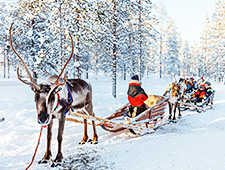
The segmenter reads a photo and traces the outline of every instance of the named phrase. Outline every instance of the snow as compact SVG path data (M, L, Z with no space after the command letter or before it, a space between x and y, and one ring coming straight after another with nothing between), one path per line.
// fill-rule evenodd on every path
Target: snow
M211 81L212 87L216 92L214 103L215 110L208 110L202 113L198 113L193 111L186 111L182 112L182 118L175 123L168 124L157 130L155 133L138 137L125 130L117 133L111 133L102 129L101 127L97 127L97 131L99 136L99 143L96 145L87 144L83 145L78 144L83 136L83 125L72 122L66 122L65 126L63 142L63 152L65 163L62 167L53 169L93 169L132 170L146 170L150 169L157 170L203 170L214 169L221 170L225 168L225 149L224 145L225 137L225 117L224 113L225 109L225 89L223 83ZM27 85L23 84L15 78L7 79L0 78L0 116L5 118L4 122L0 122L0 144L1 148L0 153L0 170L18 170L25 169L29 164L33 156L39 135L40 127L37 120L33 91ZM103 117L110 114L127 101L126 93L129 79L125 81L117 79L117 99L114 99L111 94L111 82L110 78L101 77L97 79L90 75L91 79L86 80L91 83L93 88L93 93L94 111L97 117L101 116ZM159 79L155 76L151 75L143 80L142 87L150 94L162 95L170 82L170 79ZM39 165L37 162L43 157L46 147L46 129L44 129L42 136L40 145L34 162L29 170L52 169L49 165ZM53 159L55 158L57 150L57 121L54 121L52 144ZM90 138L92 138L92 129L90 125L88 128ZM169 113L167 108L166 114Z

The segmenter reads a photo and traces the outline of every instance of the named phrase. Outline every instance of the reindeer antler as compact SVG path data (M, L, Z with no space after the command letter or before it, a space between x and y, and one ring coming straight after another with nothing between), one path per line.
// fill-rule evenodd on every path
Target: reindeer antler
M27 82L26 80L22 80L20 75L19 74L19 67L17 70L17 76L19 80L26 84L34 86L36 89L40 89L40 88L37 83L32 77L26 65L23 60L20 56L16 51L13 45L12 40L11 30L14 23L12 23L9 30L10 40L10 44L12 49L17 56L18 56L22 63L31 81L32 82Z
M65 84L67 80L66 79L66 75L64 75L64 79L63 77L64 81L63 83L59 83L58 81L60 78L64 70L71 59L73 55L74 51L73 39L70 33L69 35L71 39L72 49L72 50L71 54L69 58L65 64L61 72L58 77L54 83L56 85L64 85Z

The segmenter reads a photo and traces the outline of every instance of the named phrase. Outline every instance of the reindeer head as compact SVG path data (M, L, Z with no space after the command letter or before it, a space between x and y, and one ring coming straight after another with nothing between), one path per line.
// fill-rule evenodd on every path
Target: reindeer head
M52 106L49 106L49 104L54 103L55 98L53 97L51 98L51 102L49 98L49 93L54 94L54 93L59 86L64 86L67 80L65 75L63 79L64 81L60 83L59 84L59 80L65 68L72 57L74 51L73 40L71 35L69 34L71 39L72 49L71 55L65 64L61 72L57 77L53 85L47 84L37 84L37 83L32 77L28 69L23 60L20 56L16 51L12 43L12 38L11 31L13 24L12 22L10 29L9 28L10 40L11 47L15 54L18 56L22 63L30 79L30 82L27 81L22 79L22 78L19 74L19 67L17 70L17 76L20 81L28 85L31 85L33 90L35 94L35 99L37 114L38 123L42 125L48 124L51 120L52 116L52 109L48 109L49 107L52 108Z
M171 88L171 92L173 97L178 97L179 95L180 89L180 85L177 83L173 82Z

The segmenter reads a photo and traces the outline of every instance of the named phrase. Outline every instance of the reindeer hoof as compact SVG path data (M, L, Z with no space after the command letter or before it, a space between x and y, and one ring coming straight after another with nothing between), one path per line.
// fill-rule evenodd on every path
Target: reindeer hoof
M84 138L79 142L79 145L82 145L86 143L87 141L88 143L88 137Z
M82 141L78 143L80 144L78 145L83 145L87 142Z
M62 166L62 162L53 162L51 166L52 167L57 167Z
M93 144L98 144L98 141L95 140L94 142L91 138L90 140L89 138L88 143Z
M38 164L48 164L50 161L51 160L43 159L39 161Z

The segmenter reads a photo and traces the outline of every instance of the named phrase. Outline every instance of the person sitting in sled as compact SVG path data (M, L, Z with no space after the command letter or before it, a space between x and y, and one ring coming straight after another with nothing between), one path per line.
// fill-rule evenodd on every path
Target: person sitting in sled
M206 99L206 95L205 86L201 85L198 91L193 94L192 96L194 100L195 104L197 102L202 102L204 98L204 101Z
M206 80L205 85L206 97L208 97L214 92L212 88L211 89L211 84L208 80L207 82Z
M187 79L185 83L186 87L186 91L184 92L188 93L191 93L193 89L193 85L192 81L188 80Z
M196 82L192 76L190 79L192 83L192 89L196 89L194 90L198 89L196 87Z
M200 86L201 85L203 84L203 86L205 81L203 77L201 77L201 78L197 80L196 85L197 90Z
M128 98L130 105L129 109L128 116L129 117L133 118L141 113L147 109L145 105L144 101L148 99L148 95L145 92L141 87L141 81L140 83L138 75L133 75L135 76L132 76L130 81L129 82L129 87L127 92L128 96Z

